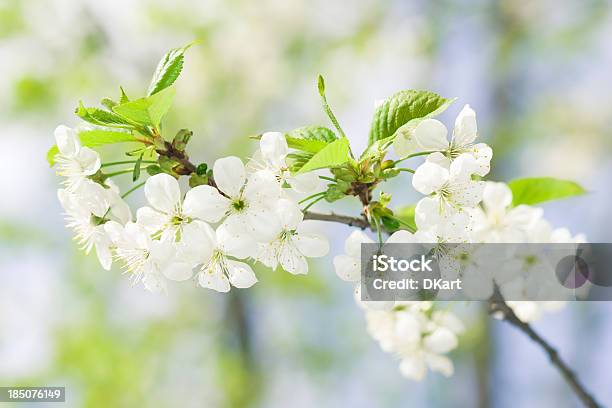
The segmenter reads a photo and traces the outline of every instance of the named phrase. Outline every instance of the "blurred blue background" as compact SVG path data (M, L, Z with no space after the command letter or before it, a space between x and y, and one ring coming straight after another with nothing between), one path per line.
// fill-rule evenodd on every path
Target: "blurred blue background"
M364 317L353 301L352 288L335 277L330 257L339 253L350 228L338 225L316 225L332 239L331 255L312 264L310 275L299 277L261 269L256 287L223 295L187 283L172 286L167 296L155 296L131 285L118 269L103 271L94 257L81 255L64 226L56 194L58 179L44 160L56 124L77 125L73 111L80 98L91 106L104 97L117 97L119 84L132 94L142 94L161 54L198 38L200 43L189 50L184 73L177 83L177 100L168 119L169 129L194 129L192 156L197 163L232 154L248 157L257 146L246 136L268 130L287 130L308 124L328 124L315 89L317 73L325 75L329 100L357 152L364 147L375 102L401 89L421 88L459 99L441 118L450 125L463 104L470 103L478 115L480 136L495 149L491 179L506 181L516 177L546 175L577 180L589 190L589 195L545 205L545 214L555 226L568 226L573 233L584 232L592 242L610 242L612 87L612 3L604 0L545 0L533 2L478 0L404 1L242 0L168 1L155 0L0 0L0 189L0 385L66 385L69 407L211 407L414 406L573 407L578 402L538 347L512 328L488 318L481 304L458 304L454 307L469 326L454 354L456 373L450 380L432 373L420 384L400 377L397 359L382 352L366 332ZM534 324L558 349L602 403L612 404L611 367L612 307L606 303L572 304ZM388 187L397 206L416 200L407 177ZM358 213L359 204L348 199L339 203L344 213ZM129 197L134 206L143 202L142 192ZM110 158L118 152L108 147L102 154Z

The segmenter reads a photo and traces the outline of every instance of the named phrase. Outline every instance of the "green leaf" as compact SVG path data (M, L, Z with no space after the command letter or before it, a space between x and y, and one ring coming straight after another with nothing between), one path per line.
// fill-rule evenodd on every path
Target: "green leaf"
M432 117L441 113L455 100L444 98L432 92L427 91L409 90L404 90L398 92L383 102L375 111L369 137L369 145L392 136L401 126L414 119Z
M398 209L394 210L394 216L404 225L411 228L414 232L417 228L415 221L415 205L408 205L410 206L405 206Z
M90 123L101 126L114 127L125 127L129 128L132 127L129 121L114 113L93 107L85 107L81 101L75 111L75 113L82 119Z
M565 198L585 194L586 190L578 184L572 181L558 179L550 177L537 177L535 178L526 178L513 180L508 183L513 195L513 205L516 206L522 204L532 205L547 201Z
M141 164L144 153L142 153L136 161L134 167L132 177L132 181L134 182L138 180L140 176L141 170Z
M81 146L92 147L103 145L127 142L139 142L131 133L98 129L92 130L83 130L79 131L79 137ZM55 157L59 152L57 145L53 145L47 152L46 158L50 166L55 165Z
M304 173L318 169L338 166L347 162L349 158L349 141L345 138L341 138L329 144L318 152L306 163L300 169L298 173Z
M130 100L126 94L123 88L123 87L120 86L120 93L121 93L120 97L119 104L123 104L129 102Z
M167 88L173 84L179 76L183 68L184 60L184 52L193 44L189 44L183 47L170 50L160 61L157 67L147 92L148 95L153 95L162 90Z
M313 153L317 153L318 152L330 143L338 139L337 137L331 129L320 126L306 126L288 132L285 136L289 147L295 149Z
M113 107L113 111L119 115L145 126L159 127L160 122L171 106L175 93L174 87L169 87L151 96L124 103Z

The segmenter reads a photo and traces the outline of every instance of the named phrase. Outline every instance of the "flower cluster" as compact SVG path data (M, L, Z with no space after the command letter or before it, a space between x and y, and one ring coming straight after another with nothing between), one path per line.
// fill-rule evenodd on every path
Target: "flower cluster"
M97 152L81 146L74 130L60 125L56 131L58 173L64 177L65 188L59 190L58 195L66 214L69 227L75 231L77 239L88 253L94 246L103 268L110 269L112 258L120 260L135 282L141 282L152 292L165 291L168 280L179 281L194 279L200 286L222 292L228 292L231 286L245 289L258 281L248 260L257 261L274 270L278 265L292 274L306 274L308 270L307 258L325 256L330 248L325 237L303 231L303 215L296 198L318 187L318 177L312 174L301 177L291 177L284 161L289 149L281 133L267 133L262 136L259 151L246 167L238 157L219 158L214 164L214 185L198 185L183 195L177 178L165 173L156 174L146 180L144 192L149 205L139 208L133 221L129 208L110 179L98 182L91 179L100 169L100 158Z
M553 229L540 208L524 205L512 206L512 192L505 183L478 180L490 171L491 148L482 143L474 144L477 134L477 126L474 112L467 104L457 117L451 142L446 139L447 129L440 121L426 118L394 144L398 155L418 151L425 152L426 159L415 171L412 181L414 189L425 195L415 206L415 222L418 229L414 234L404 230L393 233L384 243L526 243L583 242L584 236L572 237L567 228ZM457 336L462 330L461 322L450 312L438 310L432 302L374 302L362 299L360 291L361 266L360 244L375 242L362 231L354 231L346 240L345 253L334 258L335 271L341 279L355 284L356 301L364 308L369 332L380 344L383 350L397 355L401 358L400 369L405 376L417 380L423 378L427 367L449 376L453 371L452 362L443 355L457 346ZM507 301L507 303L523 321L534 321L546 311L557 310L564 302ZM519 293L529 286L523 276L514 276L504 281L498 276L495 280L502 294L514 299L520 298ZM486 299L493 294L493 277L488 281L481 275L472 280L479 283L479 299ZM522 254L533 258L539 254ZM483 289L482 282L490 284ZM529 276L531 271L525 271L525 276ZM464 275L465 282L470 278Z
M467 104L457 116L450 141L446 127L433 117L451 102L427 91L400 91L378 107L367 150L357 158L325 99L323 78L319 78L318 88L327 113L338 132L319 126L303 127L288 133L268 132L260 136L259 148L247 163L234 156L217 159L211 168L189 162L185 149L192 132L180 130L171 142L162 136L160 122L172 99L174 75L164 76L162 70L181 66L185 47L168 56L175 61L162 64L149 96L132 102L122 93L120 103L106 101L107 111L80 106L76 113L119 140L143 143L135 161L102 163L98 152L81 144L78 131L60 125L55 131L57 172L64 179L57 195L65 211L67 224L86 253L94 249L103 268L109 270L114 259L120 263L135 283L142 283L149 292L165 292L169 281L188 281L219 292L250 287L258 281L252 266L255 262L272 269L280 268L292 274L307 274L309 258L324 257L330 249L326 237L306 232L305 210L323 199L330 203L347 196L358 198L364 208L359 217L342 217L346 223L374 230L380 245L397 243L458 244L494 242L498 243L583 242L583 236L572 237L567 229L552 229L539 208L513 203L512 191L506 184L481 180L489 173L492 149L484 143L476 143L478 132L475 112ZM400 357L400 371L409 378L421 380L429 369L450 376L454 366L446 354L456 348L463 325L452 312L440 309L435 301L399 301L375 302L360 293L361 266L360 244L375 242L364 232L356 229L345 242L345 253L332 260L338 277L355 285L355 299L365 313L368 331L384 350ZM388 206L392 196L382 192L378 201L373 199L373 191L384 182L404 171L412 172L412 187L424 196L414 205L414 226L401 220ZM480 299L489 299L495 283L503 295L519 300L528 287L538 254L524 253L525 271L517 276L475 276ZM133 213L124 198L140 184L121 195L111 176L132 172L130 169L105 174L106 165L134 162L133 181L139 179L143 155L149 154L154 165L146 169L150 176L143 184L147 204ZM521 320L530 321L561 304L515 301L507 303ZM411 104L421 106L424 97L428 102L424 107L432 110L403 123L396 122L408 116L403 110ZM462 260L449 250L446 261L469 282L470 268L462 268ZM426 156L416 170L397 167L399 163L415 156ZM393 161L385 157L391 144L401 159ZM189 175L189 190L183 193L178 179ZM314 219L331 220L334 215L320 215ZM328 169L328 176L312 171Z

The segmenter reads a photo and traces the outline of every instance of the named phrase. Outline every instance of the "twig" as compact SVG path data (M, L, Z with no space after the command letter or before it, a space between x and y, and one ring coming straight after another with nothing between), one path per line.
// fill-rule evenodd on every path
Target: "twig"
M350 226L359 228L363 230L371 227L368 221L364 218L355 217L335 214L334 213L326 214L311 212L304 212L304 220L314 220L341 223Z
M548 356L551 362L560 372L564 379L585 406L591 408L596 408L600 406L593 397L580 382L573 370L569 368L560 356L557 350L553 347L537 333L533 329L529 324L519 319L514 312L504 301L491 300L491 312L501 312L503 315L503 319L524 333L540 346Z

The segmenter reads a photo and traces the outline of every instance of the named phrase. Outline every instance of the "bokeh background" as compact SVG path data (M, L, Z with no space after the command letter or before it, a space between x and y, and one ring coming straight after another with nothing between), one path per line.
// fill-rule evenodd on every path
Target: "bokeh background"
M612 196L611 126L612 114L612 3L605 0L478 1L282 0L173 0L0 0L0 385L66 385L69 407L253 407L412 406L573 407L578 402L535 344L503 323L489 320L479 304L455 304L469 328L453 356L457 373L450 379L431 373L419 384L400 377L395 357L383 353L366 332L364 317L352 300L352 288L335 277L330 257L339 253L350 229L339 225L318 225L332 240L331 256L312 264L309 276L294 277L282 272L261 271L256 287L223 295L185 284L172 285L167 296L155 296L133 286L117 268L108 273L100 268L94 256L81 255L64 226L56 196L58 180L44 159L57 124L77 125L73 111L80 98L92 106L103 97L117 97L119 84L131 95L142 95L160 56L168 49L199 39L200 43L189 50L185 70L177 85L177 101L168 119L169 129L190 128L196 133L190 150L195 161L210 161L227 153L247 157L257 146L245 136L267 130L287 130L307 124L327 123L315 89L318 72L326 77L328 97L355 150L364 148L375 101L404 88L425 88L458 100L442 118L451 124L464 102L477 110L481 137L495 148L491 179L504 180L525 176L548 175L577 180L589 190L589 195L544 205L547 216L555 226L568 226L573 233L584 232L592 242L609 242L612 237L610 203ZM605 303L572 304L534 324L558 349L602 403L612 404L612 352L612 307ZM394 182L395 204L407 204L415 200L408 177ZM345 213L358 212L358 204L348 199L340 203ZM129 197L134 205L143 202L142 192ZM110 158L117 152L107 148L102 154Z

